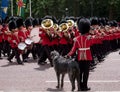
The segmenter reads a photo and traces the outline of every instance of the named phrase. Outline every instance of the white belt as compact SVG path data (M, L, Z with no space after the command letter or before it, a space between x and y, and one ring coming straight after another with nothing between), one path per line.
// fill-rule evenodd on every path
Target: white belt
M79 48L79 50L82 50L80 51L85 50L90 50L90 48Z

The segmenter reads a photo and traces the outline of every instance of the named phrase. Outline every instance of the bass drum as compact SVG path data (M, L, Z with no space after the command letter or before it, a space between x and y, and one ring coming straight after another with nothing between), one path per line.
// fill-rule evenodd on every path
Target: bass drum
M27 45L27 49L32 49L33 45L33 41L29 38L28 38L26 39L25 40L25 44Z
M18 45L18 49L19 53L23 54L27 52L27 46L24 42L20 42Z
M40 43L38 42L42 39L39 37L39 28L33 28L30 33L30 37L33 42L36 43Z

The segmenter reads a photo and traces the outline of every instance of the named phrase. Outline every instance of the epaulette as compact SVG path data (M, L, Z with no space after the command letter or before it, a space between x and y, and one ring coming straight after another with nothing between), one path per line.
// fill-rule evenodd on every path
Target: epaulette
M73 37L73 41L76 42L77 40L76 36L74 39Z
M89 40L93 37L90 35L88 35L87 38Z

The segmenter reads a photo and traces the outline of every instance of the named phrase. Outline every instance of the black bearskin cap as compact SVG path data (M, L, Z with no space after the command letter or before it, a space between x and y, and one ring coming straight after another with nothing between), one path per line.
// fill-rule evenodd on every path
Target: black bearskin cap
M28 18L25 20L25 26L27 27L32 26L32 19Z
M101 18L101 23L104 27L106 24L106 20L103 16L103 18Z
M43 20L46 19L52 19L52 16L48 15L46 15L43 19Z
M97 17L93 17L92 19L91 17L91 25L98 25L98 18Z
M67 23L66 19L61 19L59 23L59 24L66 23Z
M73 22L77 21L77 18L73 17L75 16L70 16L69 19L75 21Z
M90 20L86 18L81 18L78 23L78 28L80 32L82 35L88 33L90 29L90 24L91 26Z
M118 24L116 20L113 20L113 26L116 27L118 26Z
M12 29L16 29L17 27L16 22L12 20L10 22L9 20L8 26L10 31L12 31Z
M57 25L58 22L55 16L52 16L53 23L56 23Z
M33 26L38 26L39 24L39 19L37 18L35 18L32 23L33 23Z
M16 21L17 27L20 28L22 26L24 26L23 21L23 19L22 18L18 18Z
M18 17L14 16L10 16L12 17L9 17L8 22L9 24L9 21L14 20L12 21L16 21Z
M43 18L39 18L39 25L41 25L42 19Z
M63 19L67 20L71 19L67 16Z

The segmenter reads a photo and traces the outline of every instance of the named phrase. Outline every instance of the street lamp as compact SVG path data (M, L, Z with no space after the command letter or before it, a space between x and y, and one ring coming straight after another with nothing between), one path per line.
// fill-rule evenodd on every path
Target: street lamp
M68 8L65 8L65 15L68 16Z

